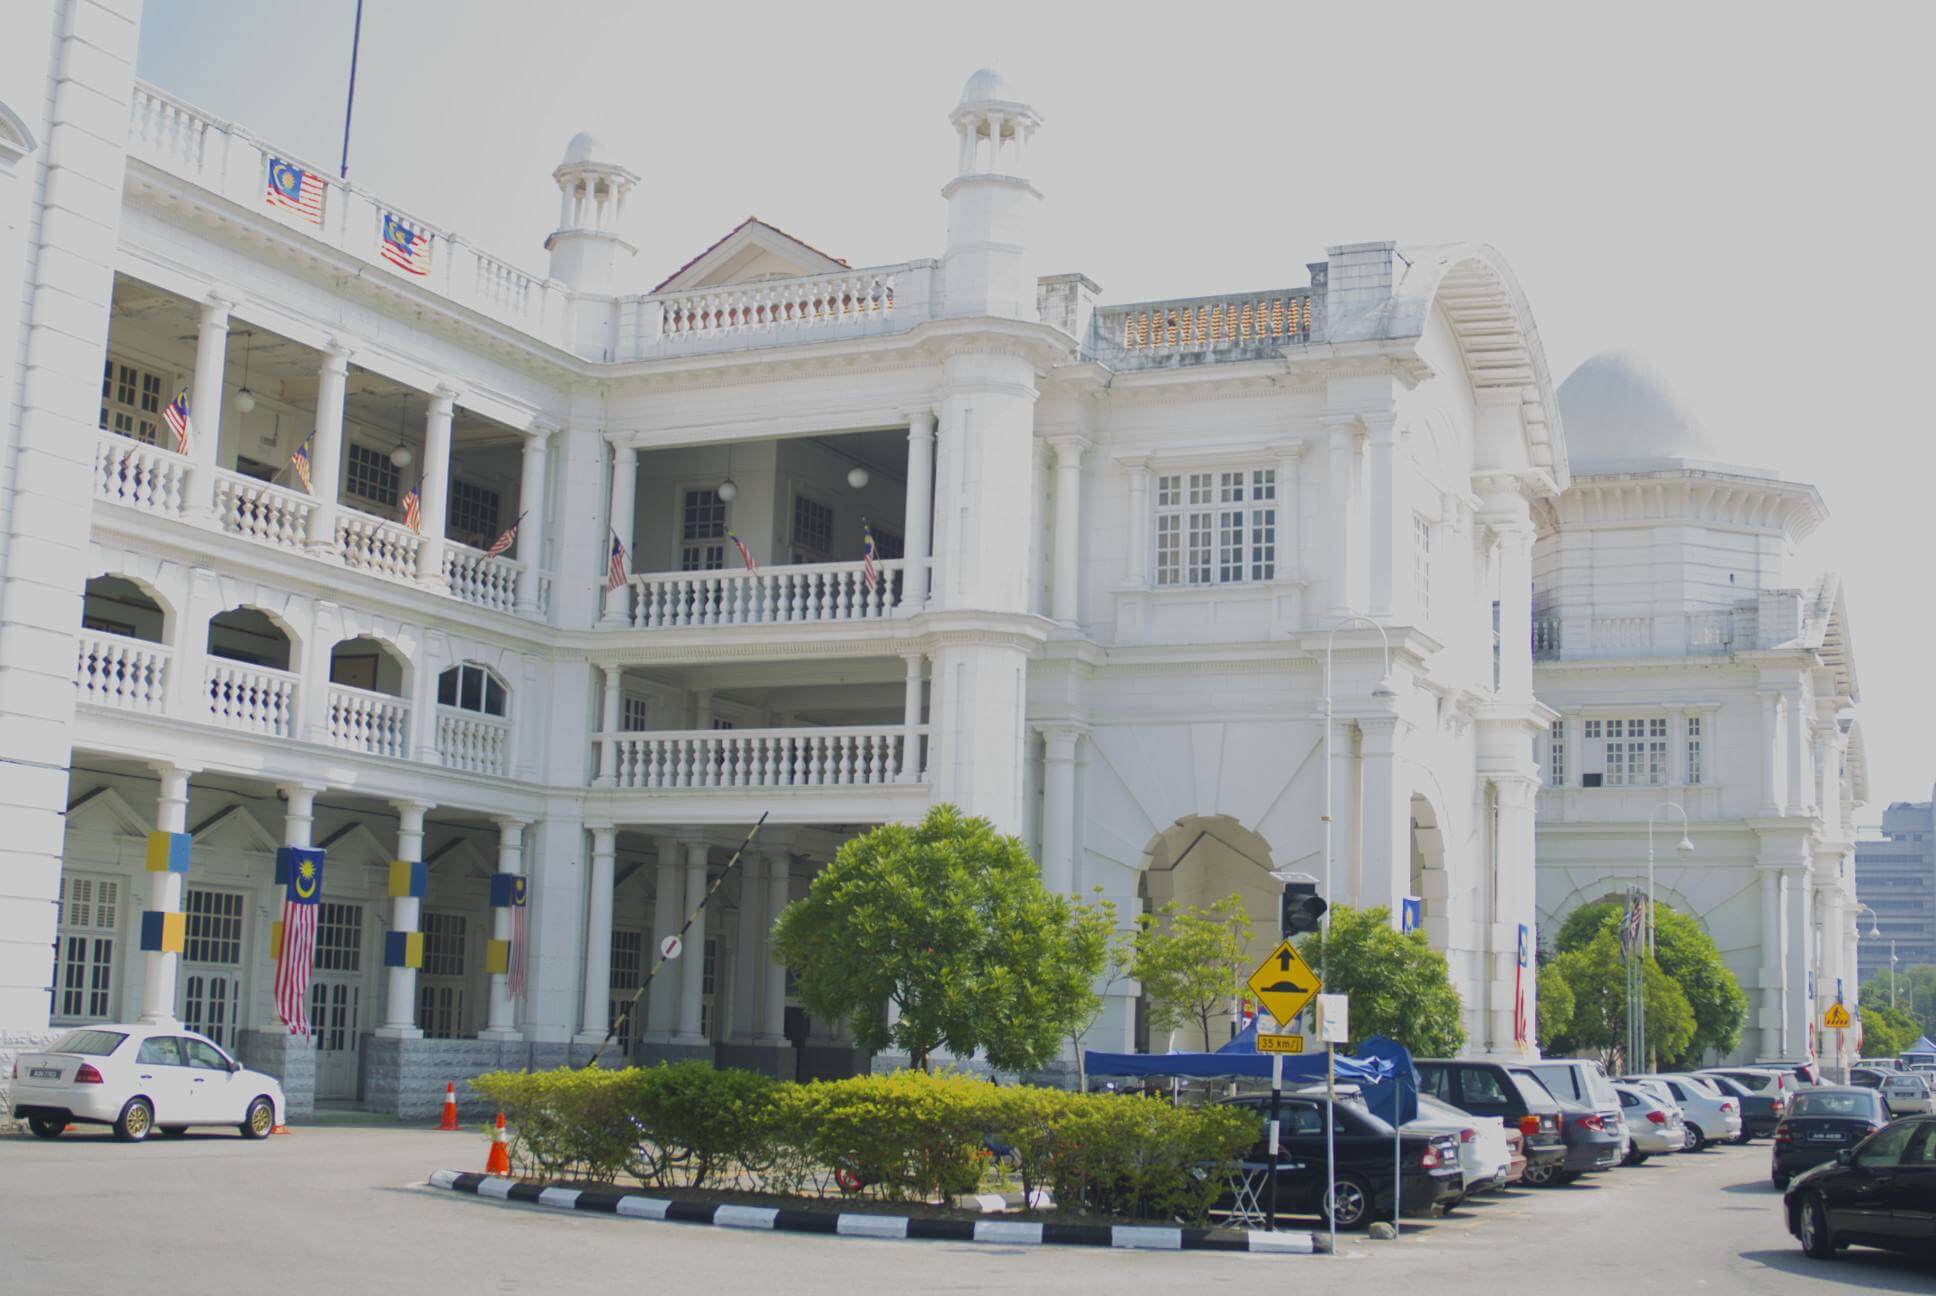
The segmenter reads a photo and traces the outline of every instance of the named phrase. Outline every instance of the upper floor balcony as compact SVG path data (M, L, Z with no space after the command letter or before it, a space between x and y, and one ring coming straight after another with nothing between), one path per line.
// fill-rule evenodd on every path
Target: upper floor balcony
M1768 590L1723 609L1695 609L1663 615L1572 616L1562 607L1534 615L1533 648L1536 661L1654 657L1725 656L1736 652L1769 649L1794 640L1802 630L1803 592L1799 590Z

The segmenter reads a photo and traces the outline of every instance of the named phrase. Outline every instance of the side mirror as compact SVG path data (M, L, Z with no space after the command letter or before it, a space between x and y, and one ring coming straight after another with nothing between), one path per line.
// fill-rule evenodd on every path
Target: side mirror
M240 1062L233 1060L229 1060L227 1067L230 1074L234 1074L240 1072L243 1068Z
M1852 1149L1843 1149L1837 1153L1837 1164L1845 1167L1853 1165L1854 1159L1854 1153Z

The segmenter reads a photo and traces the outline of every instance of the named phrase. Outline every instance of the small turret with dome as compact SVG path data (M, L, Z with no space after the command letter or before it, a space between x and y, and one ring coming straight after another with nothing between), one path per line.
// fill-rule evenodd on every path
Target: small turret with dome
M640 177L610 159L595 135L582 131L572 137L553 177L561 191L560 227L547 238L545 246L551 255L549 276L568 284L573 290L603 293L614 291L614 279L622 257L634 255L637 248L618 233L625 211L626 199Z
M942 191L949 204L948 245L944 263L946 310L949 315L1037 319L1037 281L1028 244L1029 222L1041 195L1023 175L1030 145L1043 119L996 71L984 67L969 77L949 118L957 133L957 174Z
M1597 354L1582 363L1560 386L1557 394L1571 468L1578 473L1593 473L1614 465L1624 467L1669 460L1712 461L1718 457L1715 441L1660 372L1637 352L1611 349Z

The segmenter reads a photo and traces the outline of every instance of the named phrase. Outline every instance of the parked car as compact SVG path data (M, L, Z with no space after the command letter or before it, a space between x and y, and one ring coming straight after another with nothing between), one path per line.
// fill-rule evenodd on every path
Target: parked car
M1609 1118L1601 1112L1553 1095L1560 1108L1560 1126L1566 1155L1560 1164L1537 1176L1529 1169L1525 1182L1532 1186L1548 1186L1572 1182L1584 1174L1614 1168L1624 1159L1629 1141L1626 1133L1624 1116L1617 1114ZM1544 1083L1533 1071L1523 1067L1511 1067L1511 1071L1536 1084Z
M1812 1059L1764 1059L1755 1061L1752 1066L1757 1069L1771 1070L1792 1076L1798 1083L1796 1087L1811 1086L1823 1083L1819 1062Z
M1391 1126L1356 1103L1299 1093L1281 1098L1277 1213L1325 1215L1326 1107L1334 1108L1336 1163L1336 1225L1342 1229L1364 1227L1375 1215L1391 1218L1394 1175L1394 1135L1398 1143L1400 1207L1405 1215L1435 1214L1457 1203L1465 1193L1456 1135L1396 1133ZM1260 1115L1260 1132L1271 1101L1269 1095L1251 1094L1220 1100L1223 1104L1243 1107ZM1263 1132L1246 1159L1247 1167L1269 1166L1267 1132ZM1213 1209L1228 1211L1235 1202L1227 1193Z
M1929 1080L1913 1071L1889 1076L1878 1089L1890 1116L1936 1114L1936 1100L1932 1100L1932 1088Z
M1851 1068L1849 1076L1849 1083L1855 1086L1874 1089L1879 1089L1892 1071L1864 1065Z
M1784 1210L1789 1232L1799 1239L1806 1254L1820 1260L1853 1243L1903 1251L1936 1252L1936 1117L1912 1117L1894 1121L1853 1148L1842 1148L1831 1162L1796 1176L1784 1192Z
M112 1024L71 1030L45 1051L20 1053L13 1066L12 1111L37 1137L56 1138L71 1124L108 1124L123 1141L140 1141L156 1130L176 1135L193 1126L231 1126L248 1138L263 1139L284 1119L284 1096L277 1078L246 1069L205 1036L176 1027Z
M1621 1144L1621 1155L1623 1160L1629 1148L1623 1109L1604 1068L1596 1061L1584 1059L1546 1059L1525 1065L1560 1100L1573 1102L1598 1113L1606 1125L1618 1133Z
M1503 1127L1508 1149L1509 1162L1507 1172L1499 1186L1505 1187L1522 1181L1528 1164L1524 1149L1525 1137L1518 1128L1508 1125Z
M1787 1104L1787 1096L1774 1073L1733 1070L1704 1070L1692 1073L1698 1077L1706 1078L1739 1101L1742 1107L1743 1129L1734 1141L1744 1145L1754 1138L1770 1136L1779 1124Z
M1640 1165L1652 1156L1681 1151L1685 1141L1684 1123L1680 1109L1647 1090L1635 1085L1615 1084L1615 1091L1621 1102L1629 1139L1628 1150L1621 1163L1630 1166Z
M1460 1139L1459 1152L1465 1192L1468 1196L1502 1186L1507 1182L1512 1156L1503 1119L1466 1113L1426 1094L1419 1096L1419 1118L1400 1127L1405 1132L1451 1132Z
M1819 1086L1798 1096L1775 1133L1771 1163L1771 1176L1776 1188L1785 1188L1795 1174L1834 1158L1836 1154L1889 1123L1890 1117L1877 1091L1852 1087Z
M1667 1089L1683 1112L1683 1151L1702 1151L1711 1141L1738 1140L1743 1128L1740 1098L1723 1092L1709 1079L1681 1072L1634 1078L1655 1081Z
M1471 1059L1428 1059L1414 1061L1420 1078L1421 1095L1430 1095L1454 1108L1476 1116L1496 1116L1522 1133L1527 1163L1522 1179L1531 1186L1549 1182L1566 1158L1566 1146L1560 1123L1562 1109L1547 1089L1529 1076L1516 1076L1502 1063Z

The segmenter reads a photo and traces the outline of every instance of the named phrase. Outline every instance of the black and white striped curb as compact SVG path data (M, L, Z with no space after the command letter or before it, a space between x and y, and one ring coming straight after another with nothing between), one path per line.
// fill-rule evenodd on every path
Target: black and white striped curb
M922 1239L1019 1245L1062 1245L1154 1250L1199 1250L1310 1255L1318 1250L1313 1233L1303 1231L1262 1231L1151 1226L1111 1226L1011 1220L968 1220L762 1207L657 1198L614 1190L553 1187L480 1174L441 1170L431 1174L427 1185L491 1199L638 1218L760 1230L800 1232L880 1239Z

